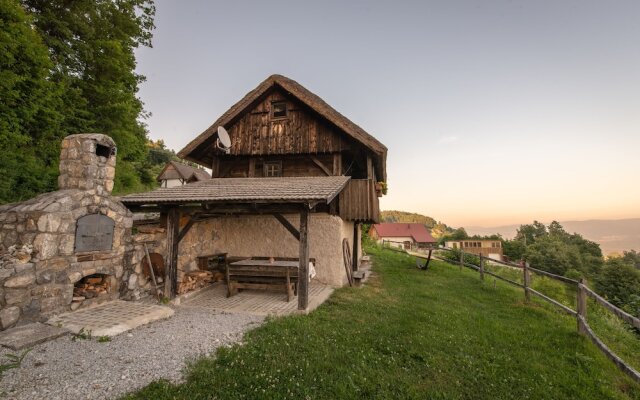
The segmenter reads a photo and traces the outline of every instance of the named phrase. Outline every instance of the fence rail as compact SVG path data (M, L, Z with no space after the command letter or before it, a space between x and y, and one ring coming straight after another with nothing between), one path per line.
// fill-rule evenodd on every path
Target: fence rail
M561 309L568 314L576 317L578 331L589 338L598 348L624 372L640 383L640 373L625 362L606 346L590 327L587 320L587 296L591 298L625 322L640 330L640 319L629 314L612 304L587 287L582 280L579 281L545 271L533 268L526 263L521 265L494 259L471 253L466 253L457 249L439 247L432 250L452 252L456 254L460 253L459 259L455 260L434 253L432 257L446 262L479 271L481 279L484 279L484 274L489 275L513 285L524 289L525 297L528 302L531 293ZM534 272L565 283L575 286L577 290L577 311L550 297L545 295L530 287L530 272ZM508 279L484 268L485 261L488 261L523 270L523 278L524 284ZM479 258L479 265L475 265L464 260L466 255ZM422 257L422 255L412 252L406 253L418 257Z

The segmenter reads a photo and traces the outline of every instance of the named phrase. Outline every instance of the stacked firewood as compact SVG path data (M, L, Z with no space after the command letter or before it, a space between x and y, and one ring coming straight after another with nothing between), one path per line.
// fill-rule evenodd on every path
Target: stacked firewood
M221 281L224 277L223 273L218 272L204 271L193 271L185 274L183 278L178 287L178 294L183 294L188 292L194 290L201 288L213 282Z
M106 277L98 277L90 276L82 279L79 283L75 285L73 292L73 301L82 301L86 299L90 299L109 292L110 286L110 280Z

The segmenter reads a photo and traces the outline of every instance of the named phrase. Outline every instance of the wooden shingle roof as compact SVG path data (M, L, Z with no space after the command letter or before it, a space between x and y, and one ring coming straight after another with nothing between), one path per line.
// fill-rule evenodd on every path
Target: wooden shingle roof
M172 188L160 188L149 192L133 194L120 197L120 201L126 205L205 203L227 202L246 203L255 203L264 202L277 203L330 202L343 190L350 178L343 176L328 176L326 177L248 178L219 178L196 182Z
M284 76L275 74L269 77L235 104L207 129L193 140L178 153L179 157L198 163L202 163L195 154L197 149L203 150L215 134L219 125L229 129L230 123L274 86L279 86L338 128L353 139L360 143L373 153L376 166L377 173L381 180L386 181L386 166L387 148L375 138L333 108L317 95L311 92L297 82Z

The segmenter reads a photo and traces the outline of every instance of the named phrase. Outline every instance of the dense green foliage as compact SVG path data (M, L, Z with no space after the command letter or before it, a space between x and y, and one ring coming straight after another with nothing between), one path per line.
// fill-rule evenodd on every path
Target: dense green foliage
M185 384L175 385L160 380L128 398L133 399L364 399L627 399L640 397L640 387L620 371L585 338L576 333L575 320L539 305L522 303L522 292L501 283L481 282L475 273L434 261L429 271L416 270L414 258L396 252L371 248L367 251L374 256L376 277L361 288L338 289L327 302L308 316L293 316L273 319L245 335L244 344L218 350L215 358L202 358L189 368Z
M63 117L60 111L63 107L61 100L62 87L49 79L53 65L48 54L48 49L38 34L32 28L32 20L17 0L0 0L0 177L0 203L10 200L25 199L36 193L54 189L57 172L56 156L52 156L51 147L58 151L59 142L52 146L59 134L58 130Z
M155 185L154 177L149 171L149 157L146 127L141 120L146 116L142 102L135 96L144 77L135 72L136 63L134 51L138 46L150 46L155 9L151 0L80 0L71 2L64 0L0 0L0 151L0 173L4 177L0 187L0 203L23 200L41 192L55 190L60 142L65 135L86 132L100 132L111 136L118 146L118 165L115 190L119 192L144 189Z
M575 279L584 278L593 283L594 289L613 303L633 314L640 316L640 270L638 266L640 262L640 254L634 251L624 252L622 256L604 259L600 247L597 243L587 240L577 233L569 234L556 220L547 226L535 220L533 224L523 225L518 229L516 236L513 240L503 240L503 250L505 255L514 260L526 260L536 268Z

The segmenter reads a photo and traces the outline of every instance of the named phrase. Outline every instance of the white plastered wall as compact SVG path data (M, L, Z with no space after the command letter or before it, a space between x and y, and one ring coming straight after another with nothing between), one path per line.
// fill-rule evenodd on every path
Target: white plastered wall
M299 242L272 215L263 216L243 216L218 218L196 223L180 243L178 265L181 272L197 270L197 256L220 252L226 252L230 256L248 256L299 257ZM338 287L347 283L342 250L342 240L346 237L352 250L353 246L353 223L344 221L340 217L322 213L313 213L310 218L309 231L309 256L316 259L316 280L325 284ZM284 215L294 227L299 228L299 215Z

